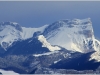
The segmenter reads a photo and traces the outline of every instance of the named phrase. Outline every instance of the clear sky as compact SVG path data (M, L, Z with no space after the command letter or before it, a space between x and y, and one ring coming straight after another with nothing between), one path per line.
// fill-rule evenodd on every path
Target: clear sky
M21 25L27 27L39 27L46 24L50 24L58 20L65 19L72 19L77 18L82 19L87 18L91 18L93 25L94 31L97 38L100 38L100 20L99 22L100 18L100 1L12 1L14 2L8 1L0 1L0 22L5 21L12 21L17 22Z

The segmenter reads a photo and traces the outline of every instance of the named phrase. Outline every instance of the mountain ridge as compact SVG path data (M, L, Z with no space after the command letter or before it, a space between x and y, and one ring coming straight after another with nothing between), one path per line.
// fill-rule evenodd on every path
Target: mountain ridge
M4 47L5 52L6 51L8 47L12 46L13 42L21 40L25 40L33 37L33 34L38 31L41 31L42 32L46 26L46 25L42 27L38 28L31 28L21 27L18 23L12 22L2 22L4 23L0 23L0 44L3 49Z
M0 27L1 26L3 30L1 31L0 32L1 36L0 36L1 38L0 39L1 47L5 49L5 51L8 47L12 46L13 42L20 40L24 40L34 37L34 34L38 36L41 35L36 32L40 32L46 39L51 45L57 45L67 49L68 50L70 50L82 52L84 53L94 51L99 51L100 49L100 42L96 39L95 38L93 30L92 23L90 18L85 18L87 19L75 19L69 20L71 19L60 20L53 23L52 24L43 26L39 28L31 28L21 27L18 23L14 22L4 22L0 23ZM21 31L16 29L16 26L20 27Z

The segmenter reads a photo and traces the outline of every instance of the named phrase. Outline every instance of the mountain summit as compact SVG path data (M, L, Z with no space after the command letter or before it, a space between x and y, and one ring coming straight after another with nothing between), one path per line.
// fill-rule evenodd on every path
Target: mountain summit
M91 18L87 18L85 19L81 19L65 20L61 20L53 23L46 28L43 34L44 34L44 36L48 39L46 40L52 44L50 45L57 45L65 48L69 50L77 51L82 52L84 53L89 52L100 49L100 45L97 46L98 43L99 45L99 41L96 40L94 34L91 20L89 19Z

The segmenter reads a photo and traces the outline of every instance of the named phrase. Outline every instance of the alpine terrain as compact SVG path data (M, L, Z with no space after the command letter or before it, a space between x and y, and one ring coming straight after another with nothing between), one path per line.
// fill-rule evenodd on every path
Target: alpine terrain
M90 18L85 18L87 19L71 19L73 20L68 19L60 20L55 22L51 24L45 25L41 27L37 28L28 28L20 26L18 23L14 22L1 22L0 25L0 73L3 74L7 74L10 70L10 73L17 74L17 75L20 74L87 74L91 73L100 74L100 41L95 38L91 20Z

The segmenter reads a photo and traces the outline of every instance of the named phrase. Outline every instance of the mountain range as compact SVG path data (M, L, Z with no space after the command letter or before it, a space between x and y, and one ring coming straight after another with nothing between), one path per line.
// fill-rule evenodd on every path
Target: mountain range
M89 69L91 73L98 73L98 71L100 63L100 41L95 38L91 20L90 18L85 18L87 19L71 19L73 20L68 19L60 20L55 22L51 24L45 25L41 27L37 28L31 28L23 27L17 23L15 22L1 22L0 25L0 68L6 70L12 70L18 73L23 74L35 74L48 73L46 74L59 73L61 74L66 73L70 73L69 70L69 69L73 69L71 71L71 73L80 73L80 70L82 71L81 73L87 73ZM88 67L83 67L86 66ZM92 64L92 68L91 66Z

